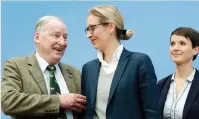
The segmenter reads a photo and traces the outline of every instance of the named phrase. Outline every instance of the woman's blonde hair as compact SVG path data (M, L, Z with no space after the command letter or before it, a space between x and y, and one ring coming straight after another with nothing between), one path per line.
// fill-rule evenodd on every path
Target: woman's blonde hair
M89 15L93 15L99 17L99 22L101 23L110 22L115 24L116 28L116 34L118 39L120 39L127 40L131 38L133 34L133 31L131 30L126 30L124 29L124 25L123 18L121 13L115 6L111 5L100 5L98 6L97 6L90 8L89 13Z

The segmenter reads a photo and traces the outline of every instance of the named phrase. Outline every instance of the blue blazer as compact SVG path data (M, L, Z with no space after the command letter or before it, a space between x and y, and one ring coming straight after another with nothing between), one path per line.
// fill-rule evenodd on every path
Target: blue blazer
M199 72L197 69L191 86L191 87L189 91L188 96L186 100L183 112L183 118L181 119L199 119ZM160 102L159 100L160 105L161 115L163 116L164 105L166 100L167 95L171 82L172 75L169 75L158 82L158 87L160 91Z
M160 119L160 114L158 101L159 99L158 91L156 83L157 80L151 60L147 55L141 53L131 52L124 49L122 53L117 67L113 79L110 90L107 107L106 112L106 118L109 119ZM96 59L89 62L84 65L82 71L82 75L81 88L82 94L86 96L87 102L86 107L87 107L81 116L81 118L88 119L92 119L95 112L96 98L98 79L99 72L101 63Z

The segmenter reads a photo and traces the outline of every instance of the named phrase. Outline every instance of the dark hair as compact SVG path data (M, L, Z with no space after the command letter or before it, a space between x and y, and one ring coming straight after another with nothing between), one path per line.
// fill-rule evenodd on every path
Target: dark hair
M188 39L190 39L190 40L192 44L192 48L194 48L198 46L199 46L199 35L198 31L195 30L195 29L188 27L180 27L176 29L171 33L171 36L174 35L183 36ZM198 54L196 54L193 58L193 62L195 60ZM171 37L169 38L171 39Z

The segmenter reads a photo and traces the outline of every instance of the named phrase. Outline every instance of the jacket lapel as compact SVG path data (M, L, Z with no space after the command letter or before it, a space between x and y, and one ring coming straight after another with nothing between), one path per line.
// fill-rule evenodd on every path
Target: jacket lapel
M160 105L161 113L163 116L163 112L165 103L167 97L168 91L170 87L171 81L171 76L173 75L170 75L162 85L163 85L163 86L160 93Z
M44 77L40 68L37 60L36 57L35 53L31 55L28 57L28 65L30 66L29 69L30 72L33 77L36 81L38 85L41 90L42 93L44 94L48 94L48 93Z
M124 71L128 62L129 58L128 56L132 55L131 54L130 52L125 49L123 49L123 51L120 57L120 60L119 61L114 75L111 86L108 100L108 105L111 100L114 93L121 78L123 73L124 73Z
M91 105L92 107L90 108L95 109L96 98L97 92L98 79L100 68L100 63L98 59L96 61L95 59L95 64L94 64L92 68L91 66L91 74L88 76L91 76L87 78L92 79L91 81L93 82L90 83L90 87L92 87L91 90L92 88L91 93Z
M57 64L59 65L61 71L65 81L68 89L69 91L69 93L75 93L76 91L75 92L75 87L73 82L73 78L72 71L66 67L64 67L61 63Z
M186 119L186 117L188 113L188 112L190 109L190 108L192 105L194 101L196 95L199 89L199 72L196 68L196 71L193 81L191 85L191 87L188 94L185 104L183 112L183 119Z

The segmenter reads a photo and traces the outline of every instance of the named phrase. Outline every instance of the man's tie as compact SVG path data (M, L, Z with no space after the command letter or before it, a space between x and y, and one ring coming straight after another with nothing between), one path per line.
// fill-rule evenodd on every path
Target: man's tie
M59 86L55 77L55 73L56 67L54 65L51 65L47 66L47 68L48 72L49 70L50 84L50 94L55 94L57 95L61 94ZM60 109L60 114L58 119L65 119L66 118L66 114L64 113L64 109Z
M47 68L48 72L49 70L50 84L50 94L61 94L59 86L55 77L55 73L56 67L53 65L49 65Z

